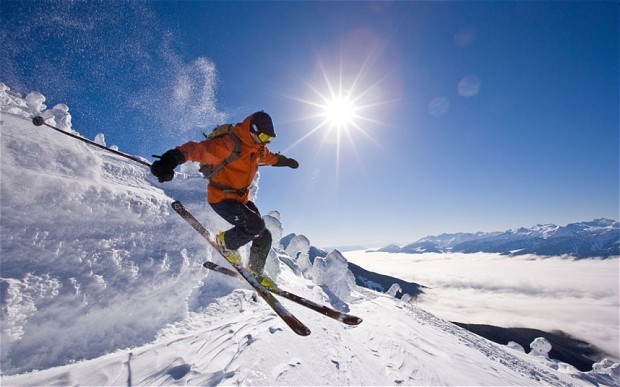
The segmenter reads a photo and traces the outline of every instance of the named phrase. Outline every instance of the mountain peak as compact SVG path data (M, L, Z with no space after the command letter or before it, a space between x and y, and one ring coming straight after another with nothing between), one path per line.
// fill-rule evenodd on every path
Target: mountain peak
M577 258L601 257L605 258L620 255L619 232L619 222L612 219L600 218L592 221L571 223L563 227L552 224L540 224L530 227L522 227L501 232L455 233L428 236L401 247L389 245L377 251L410 253L414 254L430 252L463 252L467 253L482 252L498 253L506 255L513 255L532 254L544 256L571 256Z

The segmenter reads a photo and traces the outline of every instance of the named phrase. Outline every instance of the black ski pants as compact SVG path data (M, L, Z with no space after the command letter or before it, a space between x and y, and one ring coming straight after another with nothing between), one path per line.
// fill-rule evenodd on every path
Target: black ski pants
M252 241L250 250L249 269L259 274L262 274L268 254L270 250L272 242L272 237L263 220L258 209L254 203L250 201L246 204L235 200L225 200L218 203L212 203L211 206L218 215L234 226L223 234L228 249L235 250Z

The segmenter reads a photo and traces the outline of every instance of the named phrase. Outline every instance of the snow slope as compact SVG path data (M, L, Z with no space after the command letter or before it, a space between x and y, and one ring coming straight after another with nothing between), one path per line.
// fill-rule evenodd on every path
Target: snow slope
M252 302L250 291L240 290L220 299L205 310L162 330L156 342L141 347L123 350L93 360L24 375L5 377L2 382L11 385L214 385L218 384L265 385L575 385L589 385L583 378L588 374L558 372L525 353L492 343L414 307L377 294L359 294L360 299L352 305L352 312L365 316L365 321L358 328L349 328L316 314L306 312L298 308L291 308L315 330L307 339L294 335L261 303Z
M173 198L180 199L211 230L228 227L204 203L204 181L196 175L193 165L185 166L173 182L159 185L145 167L44 128L31 125L31 117L42 112L50 123L70 132L70 113L64 104L45 111L45 98L36 92L23 97L0 84L1 270L0 283L2 335L1 363L3 385L213 385L217 384L278 385L560 385L620 384L617 365L607 361L596 365L597 370L585 373L546 358L544 342L538 342L532 355L485 340L402 300L355 286L343 256L336 251L307 268L308 243L302 239L285 250L275 245L266 267L285 289L365 318L360 326L350 327L289 302L282 302L313 330L309 337L296 336L244 283L201 268L203 260L222 261L198 235L168 207ZM273 235L283 235L277 211L265 216Z

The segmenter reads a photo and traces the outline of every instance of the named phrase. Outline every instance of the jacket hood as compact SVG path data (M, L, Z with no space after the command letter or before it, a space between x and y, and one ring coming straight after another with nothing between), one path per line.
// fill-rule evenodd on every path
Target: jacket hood
M250 130L250 126L253 118L256 113L254 113L245 118L242 122L235 125L234 131L237 136L244 143L251 146L255 147L259 147L264 145L258 144L252 139Z

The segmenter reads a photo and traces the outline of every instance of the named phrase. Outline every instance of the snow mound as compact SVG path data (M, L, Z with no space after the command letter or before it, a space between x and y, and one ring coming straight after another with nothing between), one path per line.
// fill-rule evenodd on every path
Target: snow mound
M573 366L569 364L556 360L550 359L549 354L552 348L551 344L545 337L537 337L530 345L531 352L528 355L533 359L549 368L554 369L564 374L569 374L597 385L601 385L620 386L620 364L612 361L608 359L604 359L600 362L594 363L591 371L583 373ZM524 352L523 347L516 343L510 342L507 346L520 352Z
M272 238L272 246L278 248L282 248L280 241L282 237L283 229L282 224L280 220L280 215L278 211L270 211L267 215L263 216L263 221L264 219L267 229L271 232Z
M328 294L332 300L332 305L344 307L346 311L346 303L352 300L352 292L355 287L355 277L348 268L348 262L338 250L334 250L324 257L316 257L312 269L314 282L322 287Z
M16 372L68 363L75 360L94 357L126 345L137 345L152 340L163 325L184 319L188 313L193 292L202 282L204 274L199 271L200 262L210 257L203 243L188 237L176 218L170 217L169 198L150 183L150 174L147 168L76 141L45 127L35 127L30 121L33 115L43 114L49 123L76 134L70 126L71 118L65 105L59 104L52 109L43 111L45 98L38 93L31 93L24 99L3 84L0 88L0 108L2 112L1 163L1 214L2 275L0 282L2 310L1 359L3 372Z
M395 283L388 289L389 290L385 293L392 297L396 297L399 292L402 292L402 290L399 284Z
M605 358L600 362L594 364L592 371L587 374L593 376L607 376L613 380L617 385L620 385L620 364L616 363L609 359Z
M520 352L525 353L525 349L519 344L513 341L509 341L511 342L508 342L507 346L512 349Z
M549 358L549 352L551 351L552 347L551 343L543 337L539 337L534 340L530 345L531 350L530 355L534 356L538 356L546 358Z
M288 245L285 250L286 254L293 258L294 262L303 274L308 277L312 275L312 265L309 258L310 242L306 236L302 235L295 235L290 241Z

